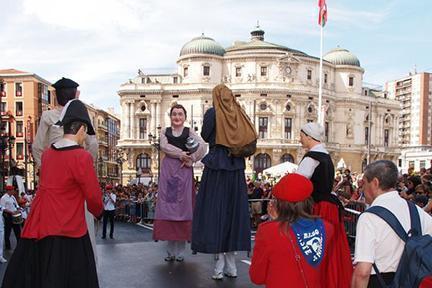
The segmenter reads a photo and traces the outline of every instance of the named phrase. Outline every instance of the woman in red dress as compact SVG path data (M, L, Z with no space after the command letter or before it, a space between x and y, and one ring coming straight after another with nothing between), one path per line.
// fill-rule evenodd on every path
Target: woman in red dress
M268 208L268 212L274 220L260 225L256 235L252 261L249 273L253 283L266 286L267 288L290 287L331 287L325 277L325 273L328 262L328 247L333 235L333 229L330 224L312 215L313 203L311 196L313 189L311 181L302 175L296 174L289 174L281 179L274 187L272 192L275 199L271 200Z

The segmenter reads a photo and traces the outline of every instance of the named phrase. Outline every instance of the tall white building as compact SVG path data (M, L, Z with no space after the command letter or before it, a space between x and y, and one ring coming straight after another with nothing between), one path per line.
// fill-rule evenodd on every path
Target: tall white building
M298 140L300 128L305 122L317 120L319 73L319 58L307 54L301 51L264 41L264 30L257 28L251 32L251 39L247 41L237 41L230 47L224 48L213 39L202 35L191 40L182 47L177 62L177 71L167 75L149 75L139 71L137 76L120 86L118 93L122 107L121 132L119 146L127 151L129 161L123 170L125 179L135 177L137 169L155 173L157 169L157 155L149 140L148 134L158 134L158 127L169 126L169 109L175 102L184 105L188 113L187 124L200 132L204 113L212 104L211 92L216 85L222 82L232 89L238 100L254 122L259 135L257 153L247 161L247 174L287 161L299 162L304 154ZM396 161L399 155L397 147L398 136L397 131L400 108L397 101L385 98L382 93L363 88L362 81L364 70L360 65L358 58L346 49L337 48L327 52L323 66L323 102L325 109L325 125L327 146L335 163L342 162L354 171L360 171L370 155L371 160L387 158ZM367 145L370 135L371 145Z
M432 157L432 109L431 105L432 101L432 74L428 73L419 73L411 74L409 76L396 80L387 82L385 88L390 98L398 100L402 108L399 120L399 142L401 145L401 156L398 163L404 172L410 167L414 167L417 172L421 168L429 168Z

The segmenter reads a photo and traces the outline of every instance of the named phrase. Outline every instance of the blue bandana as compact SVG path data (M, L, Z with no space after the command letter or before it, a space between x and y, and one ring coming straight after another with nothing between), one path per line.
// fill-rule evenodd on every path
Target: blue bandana
M318 219L314 220L308 219L300 219L291 225L296 236L297 243L304 256L306 261L311 265L315 267L320 264L322 260L324 255L325 239L325 233L324 226L322 220Z

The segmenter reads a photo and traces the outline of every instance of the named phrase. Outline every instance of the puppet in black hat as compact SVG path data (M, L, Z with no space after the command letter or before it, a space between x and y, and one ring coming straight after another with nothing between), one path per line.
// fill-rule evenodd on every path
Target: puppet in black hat
M87 135L96 135L90 119L87 109L83 103L79 99L75 99L68 102L63 109L59 121L55 124L61 126L76 121L81 121L87 125Z
M79 85L78 83L70 79L66 78L63 77L51 86L55 88L55 92L57 101L60 106L64 106L68 103L67 102L74 99L78 99L80 92L77 88Z

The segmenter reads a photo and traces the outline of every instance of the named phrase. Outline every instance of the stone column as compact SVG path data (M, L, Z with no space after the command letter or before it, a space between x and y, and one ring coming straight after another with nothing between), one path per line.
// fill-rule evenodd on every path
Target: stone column
M156 116L155 114L156 120L156 127L161 126L161 101L157 101L155 104L156 106ZM157 130L156 132L158 132Z
M127 116L126 118L127 110L127 106L126 101L122 101L121 104L122 108L121 117L121 138L124 139L126 138L127 128L126 130L127 120L126 122Z
M134 101L131 101L130 104L131 105L130 122L131 123L130 126L131 126L130 131L130 138L132 139L136 139L135 128L135 112Z
M154 134L156 129L155 130L156 124L156 116L155 105L153 101L151 101L150 104L150 128L148 132L152 134Z

